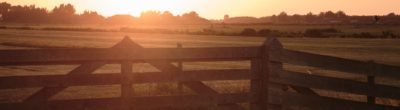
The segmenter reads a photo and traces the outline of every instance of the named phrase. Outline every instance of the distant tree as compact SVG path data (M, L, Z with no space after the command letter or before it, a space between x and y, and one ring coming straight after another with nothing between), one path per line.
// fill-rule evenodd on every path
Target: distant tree
M286 12L282 12L277 16L278 20L278 21L282 22L286 22L288 19L288 14Z
M174 16L171 12L167 11L164 11L161 16L163 17L161 18L173 18Z
M227 15L224 15L224 21L230 20L229 19L229 15L225 14Z
M199 13L194 12L193 10L192 12L186 13L185 12L182 16L182 18L191 19L195 19L200 18L198 14Z
M132 25L137 23L138 22L138 18L136 18L130 15L115 15L107 18L106 19L105 23L107 24L114 25Z
M105 19L106 18L102 16L97 13L98 12L92 11L87 11L87 10L82 13L84 14L80 14L79 17L79 22L85 24L98 24L102 23Z
M390 13L386 15L389 17L393 17L397 15L393 12Z
M161 15L161 23L164 24L173 24L177 23L177 17L175 17L172 13L168 11L164 11Z
M208 20L201 17L196 12L192 11L193 12L185 13L181 16L181 19L182 23L187 24L208 24L209 22Z
M331 11L326 11L328 12L325 12L323 17L326 18L335 18L336 16L336 14L335 13Z
M243 16L239 17L233 17L229 18L229 20L224 22L229 23L243 23L247 24L252 23L256 23L260 22L260 19L258 18L246 16Z
M341 11L337 11L339 12L336 12L336 17L340 18L344 18L348 16L344 13L346 12Z
M275 23L278 22L278 19L276 15L275 14L271 16L270 19L271 21Z
M292 18L291 22L292 21L297 24L301 22L302 20L303 22L302 17L302 16L298 14L294 14L291 18Z
M5 2L1 2L3 3L0 3L0 20L3 20L3 16L7 13L8 13L9 9L11 8L11 4Z
M62 4L58 7L55 7L52 11L52 12L50 13L55 14L62 16L70 16L74 15L76 11L73 5L69 4Z
M43 8L36 8L35 5L26 6L22 6L18 5L19 6L12 6L6 11L8 12L3 13L2 16L3 21L8 22L12 22L19 23L17 22L24 23L41 23L47 20L47 10Z
M314 15L312 14L314 13L310 12L306 14L305 17L305 21L308 23L312 23L316 22L316 17L318 16Z
M318 16L318 17L322 18L325 17L325 12L320 12Z
M149 11L145 11L141 13L140 18L145 19L152 19L157 18L161 16L161 12L160 11L148 10Z
M161 18L162 16L160 11L149 10L147 11L142 12L139 18L141 22L141 23L148 24L157 24L161 23Z
M56 23L73 23L77 16L75 13L76 11L73 5L69 4L61 4L61 5L57 7L57 6L51 11L50 16L51 16L53 21Z
M374 22L375 24L379 23L380 19L380 17L378 16L374 16Z

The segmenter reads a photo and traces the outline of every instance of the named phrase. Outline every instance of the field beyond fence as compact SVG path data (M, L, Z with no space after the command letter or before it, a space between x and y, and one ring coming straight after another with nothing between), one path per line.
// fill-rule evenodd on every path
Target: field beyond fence
M208 108L236 110L296 109L327 110L396 110L400 109L399 105L380 104L378 100L400 100L400 87L379 84L375 83L376 78L387 78L400 81L400 67L376 63L372 61L359 61L315 54L285 49L277 39L271 37L260 46L240 47L170 48L145 48L126 38L111 48L68 48L46 49L12 50L0 50L0 66L50 65L71 65L76 64L80 65L65 75L5 76L0 78L0 89L8 89L38 87L44 87L20 102L0 103L0 110L36 110L40 109L57 110L117 110L140 109L167 109ZM113 85L120 85L121 97L86 99L51 100L49 99L70 86L80 86ZM189 95L183 94L164 96L135 96L135 88L131 85L149 83L163 83L171 82L188 88L195 93ZM250 61L250 68L244 69L197 70L185 71L182 66L182 62L198 62L201 61L205 62L228 61ZM358 81L288 70L283 67L284 64L307 66L365 76L366 81ZM249 92L235 93L220 93L213 88L208 86L204 81L218 81L221 80L248 80L250 84ZM333 97L321 96L316 89L336 92L340 92L365 96L367 100L357 101ZM90 74L105 64L121 64L121 73ZM148 63L160 72L144 72L139 74L133 72L133 63Z

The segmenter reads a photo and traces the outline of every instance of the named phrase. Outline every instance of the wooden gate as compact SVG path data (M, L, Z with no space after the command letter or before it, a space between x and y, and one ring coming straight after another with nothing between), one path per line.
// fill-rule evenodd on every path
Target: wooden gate
M397 67L369 62L365 62L307 53L284 49L279 41L274 38L269 38L262 46L248 47L188 48L143 48L126 37L122 41L111 48L56 49L8 50L0 50L0 66L45 65L59 65L80 64L80 66L72 70L66 75L13 76L0 77L0 89L8 89L34 87L44 87L21 102L5 103L0 103L0 110L113 110L146 109L163 109L167 108L180 109L185 109L189 107L208 106L214 106L219 109L236 110L242 110L249 109L254 110L307 108L312 109L372 109L399 109L398 107L386 105L375 104L375 97L400 99L400 89L396 87L374 84L374 77L388 77L399 79L400 74L396 74L400 69ZM119 84L121 89L121 96L112 98L61 100L48 100L53 96L70 86L112 85L110 84ZM152 96L136 96L132 85L146 83L162 83L165 82L176 82L194 91L196 95ZM288 71L282 68L285 63L290 64L312 66L321 68L355 73L368 76L368 82L360 82ZM174 65L173 62L194 62L196 61L251 61L251 67L247 69L201 70L184 71L180 65ZM245 93L220 93L203 83L202 81L215 81L217 80L250 80L250 91ZM359 102L320 96L314 89L322 89L359 94L368 95L368 102ZM90 74L105 64L121 64L121 73L115 74ZM141 74L133 74L133 63L147 63L161 71L159 72L149 72Z

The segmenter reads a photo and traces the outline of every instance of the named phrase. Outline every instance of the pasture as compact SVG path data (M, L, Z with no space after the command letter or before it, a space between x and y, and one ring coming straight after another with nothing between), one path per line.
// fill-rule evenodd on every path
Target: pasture
M125 36L130 36L131 39L145 47L176 47L179 42L184 47L218 47L257 46L262 44L265 39L260 37L230 36L212 36L190 35L166 34L133 33L111 32L82 32L60 31L26 30L0 30L0 49L54 48L63 48L67 47L80 48L86 48L90 47L99 48L108 48L114 45ZM381 63L400 66L400 39L369 39L313 38L279 38L285 48L290 49L338 57L361 60L372 60ZM111 86L77 87L70 87L65 91L52 98L55 99L87 98L110 97L119 97L119 85L109 85ZM65 74L77 65L58 65L56 66L24 66L12 67L10 66L0 67L0 75L4 76L50 74ZM249 68L249 62L220 62L216 63L200 62L184 63L184 69L189 70L195 70L201 68L213 69L230 68L240 69L241 68ZM171 94L177 94L176 85L168 83L169 84L159 84L135 85L137 93L141 95L158 94L156 95ZM314 74L325 75L361 81L365 81L366 78L355 75L349 75L345 73L333 71L327 71L316 68L286 65L283 67L293 70L307 72ZM212 87L223 92L237 92L248 91L249 81L237 81L233 82L225 81L223 82L206 82ZM29 88L27 89L13 89L0 91L0 101L19 101L40 88ZM366 98L358 95L318 90L318 94L334 97L339 97L351 100L356 100L360 101ZM134 64L134 71L142 72L147 71L158 71L147 64ZM377 83L398 86L400 87L400 82L389 79L377 79ZM108 65L95 72L113 72L118 71L118 65ZM390 100L378 100L379 103L394 105L400 105L400 101ZM190 94L190 91L185 92Z
M164 33L170 33L191 34L208 35L206 34L215 35L225 35L236 36L241 34L244 29L249 28L259 31L265 29L281 34L281 36L286 37L303 37L301 33L306 33L304 32L310 29L334 29L339 32L333 34L329 37L362 37L361 33L362 34L367 34L373 36L382 36L386 32L395 36L400 36L400 25L382 25L378 24L350 25L345 24L341 25L336 24L328 25L330 24L316 25L285 25L271 24L267 25L263 24L212 24L190 25L67 25L45 24L39 24L35 25L29 24L20 24L0 23L0 28L14 29L29 30L63 30L86 31L100 31L123 32L129 32Z

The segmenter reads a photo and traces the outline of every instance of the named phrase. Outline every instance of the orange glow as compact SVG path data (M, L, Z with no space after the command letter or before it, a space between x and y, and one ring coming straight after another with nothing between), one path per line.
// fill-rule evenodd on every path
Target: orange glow
M400 0L4 0L7 2L14 4L27 5L34 4L40 7L45 7L50 9L62 3L69 3L73 4L79 13L83 12L85 10L91 10L96 11L103 15L108 16L116 14L130 14L138 17L142 11L149 10L169 11L176 15L187 12L194 11L198 12L203 17L214 19L222 19L225 14L229 14L231 16L256 16L254 17L268 16L274 14L278 14L283 11L287 12L289 14L305 14L309 12L317 13L324 11L331 10L335 12L341 10L350 15L385 15L391 12L400 13Z

